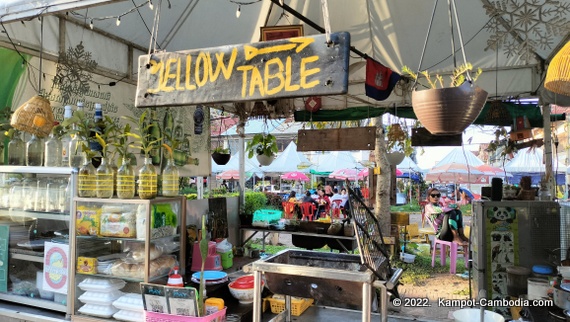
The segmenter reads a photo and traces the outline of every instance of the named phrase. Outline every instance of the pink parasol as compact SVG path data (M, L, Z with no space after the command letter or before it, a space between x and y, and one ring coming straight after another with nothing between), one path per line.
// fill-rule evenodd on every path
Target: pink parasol
M484 173L476 168L477 167L460 163L456 163L452 162L441 166L430 169L426 176L427 181L439 182L460 183L481 183L481 177L484 176Z
M361 179L359 176L359 173L357 169L338 169L329 174L329 178L341 180L349 179L347 180L355 181Z
M301 172L295 171L291 172L290 172L282 174L280 177L283 180L302 181L310 181L309 177L307 177L307 175Z
M500 168L485 164L481 165L476 167L476 168L481 171L484 172L485 175L495 176L499 176L504 177L505 175L505 170L504 170Z
M238 180L240 176L240 172L237 170L228 170L221 173L216 176L217 179L230 180L234 179L237 180Z

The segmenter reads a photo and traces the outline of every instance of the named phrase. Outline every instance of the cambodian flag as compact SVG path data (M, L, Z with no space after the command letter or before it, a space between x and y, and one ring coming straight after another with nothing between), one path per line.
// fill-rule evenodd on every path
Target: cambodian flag
M387 99L390 95L395 85L401 77L398 73L394 72L389 68L369 57L367 57L366 71L365 92L367 96L380 101Z

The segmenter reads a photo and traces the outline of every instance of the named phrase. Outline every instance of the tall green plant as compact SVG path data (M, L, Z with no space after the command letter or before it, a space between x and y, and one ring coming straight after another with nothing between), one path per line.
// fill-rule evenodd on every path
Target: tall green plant
M269 157L273 156L279 151L276 139L276 137L270 134L263 134L259 133L253 136L251 141L248 142L246 146L246 150L248 153L248 157L251 158L255 155L265 155Z
M252 214L257 210L263 208L267 203L267 199L266 195L262 192L246 192L245 196L245 200L244 213L247 214Z
M149 130L152 125L151 120L147 120L147 112L149 111L144 111L141 116L137 119L133 117L129 116L124 116L122 117L136 125L136 129L139 133L130 132L124 133L128 136L134 139L135 143L128 145L132 148L139 149L144 153L145 157L148 157L151 150L160 144L161 144L162 138L159 138L155 140L151 140L151 137L149 133Z

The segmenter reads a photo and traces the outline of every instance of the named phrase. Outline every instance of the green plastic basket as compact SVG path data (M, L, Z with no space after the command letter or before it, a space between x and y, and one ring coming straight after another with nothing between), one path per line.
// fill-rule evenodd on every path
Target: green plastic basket
M256 211L255 211L253 215L253 221L264 221L269 223L278 221L282 218L283 212L284 211L272 209L260 209Z

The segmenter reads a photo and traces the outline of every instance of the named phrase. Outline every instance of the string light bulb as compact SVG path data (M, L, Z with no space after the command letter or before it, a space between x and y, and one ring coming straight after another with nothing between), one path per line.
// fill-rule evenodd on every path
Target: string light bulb
M91 19L90 22L89 26L92 31L94 27L93 19Z
M236 18L239 18L241 14L241 5L239 5L237 10L236 13Z
M116 24L116 26L120 26L121 22L120 17L121 16L117 17Z
M154 10L154 6L152 2L152 0L149 0L149 6L150 10Z

